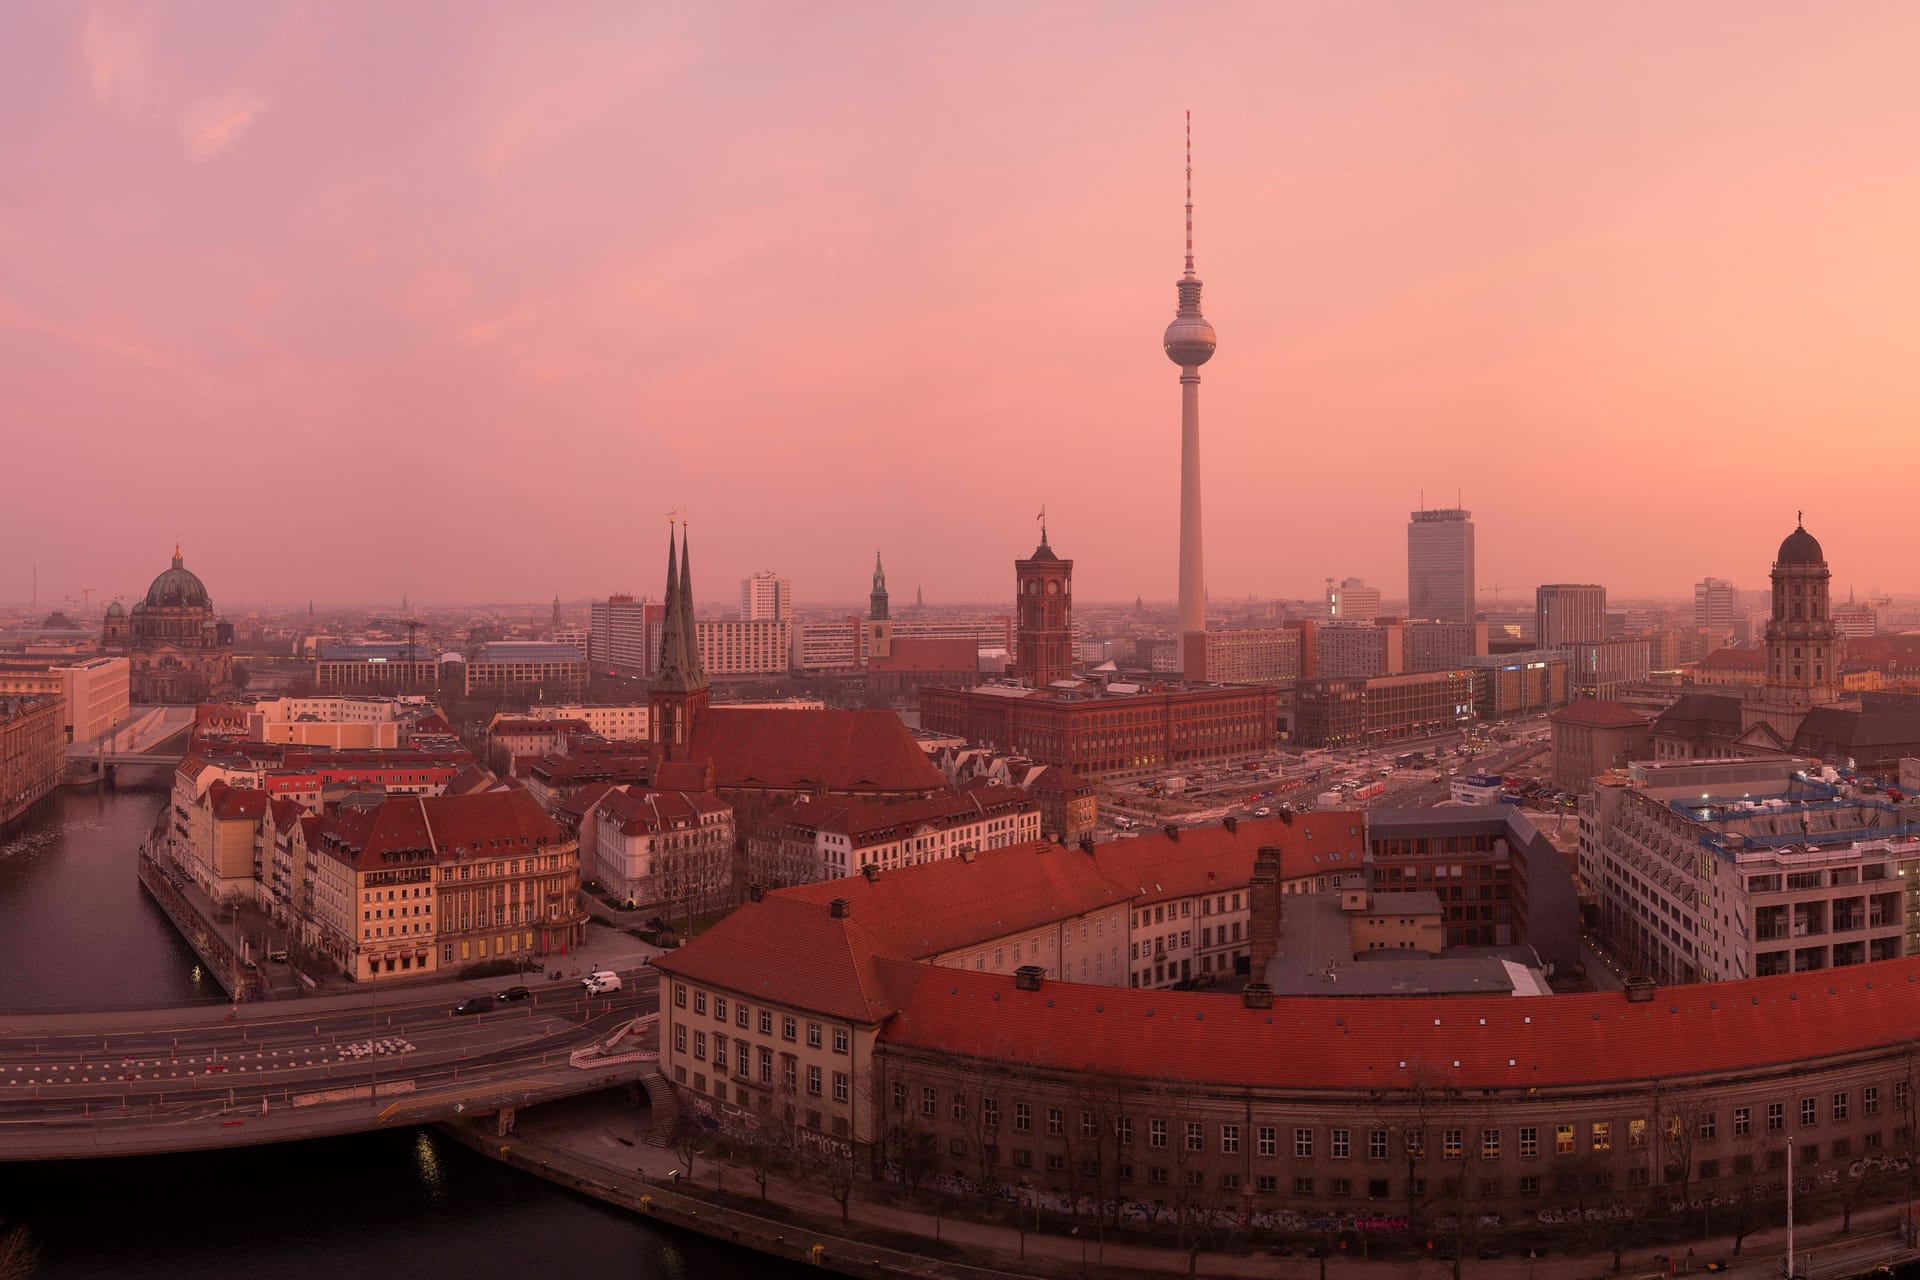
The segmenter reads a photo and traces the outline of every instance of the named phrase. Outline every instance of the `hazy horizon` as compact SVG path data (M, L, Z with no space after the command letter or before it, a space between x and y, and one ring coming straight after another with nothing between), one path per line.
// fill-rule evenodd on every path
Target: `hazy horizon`
M808 601L862 600L877 545L897 601L1005 600L1043 504L1081 600L1171 599L1175 573L1179 375L1158 348L1181 260L1181 113L1194 111L1197 266L1221 344L1201 387L1210 594L1310 599L1332 575L1404 595L1407 512L1462 500L1477 522L1480 584L1526 600L1537 582L1601 581L1613 596L1681 597L1708 574L1755 590L1800 508L1833 565L1835 595L1896 590L1905 566L1889 526L1912 460L1920 185L1909 156L1920 113L1908 83L1920 9L1704 4L1675 9L1054 6L644 9L635 5L398 7L105 3L0 9L10 69L0 99L0 372L8 386L10 494L0 509L0 598L49 600L138 596L180 542L218 604L355 594L396 601L660 592L668 509L689 515L697 594L727 599L739 577L773 567Z

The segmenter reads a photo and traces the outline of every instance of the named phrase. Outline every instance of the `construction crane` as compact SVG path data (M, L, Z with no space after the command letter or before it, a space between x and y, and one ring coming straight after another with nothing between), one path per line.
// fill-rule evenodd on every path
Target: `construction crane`
M413 661L418 659L418 654L416 642L416 634L418 629L422 624L416 620L410 620L405 623L408 631L408 660Z

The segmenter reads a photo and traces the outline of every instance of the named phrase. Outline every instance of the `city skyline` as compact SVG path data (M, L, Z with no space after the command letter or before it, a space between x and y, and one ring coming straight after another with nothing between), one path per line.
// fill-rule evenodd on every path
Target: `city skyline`
M873 544L936 600L993 600L1043 503L1090 599L1175 596L1179 443L1153 327L1164 322L1183 111L1197 117L1210 317L1233 336L1208 382L1209 595L1313 597L1328 574L1403 590L1403 513L1454 498L1475 511L1482 583L1604 582L1616 596L1681 593L1702 574L1760 581L1751 549L1804 506L1845 581L1898 593L1902 569L1877 513L1894 508L1915 376L1898 345L1920 269L1903 247L1920 202L1901 152L1915 122L1901 63L1920 16L1891 9L1811 32L1791 8L1701 7L1676 16L1516 14L1493 21L1363 6L1335 13L1232 11L1202 29L1147 10L1127 24L1055 10L1012 45L994 16L860 11L807 19L581 9L566 29L506 8L476 8L456 31L418 15L104 6L0 14L19 71L0 91L11 119L0 233L0 352L27 472L71 479L24 487L0 516L10 556L0 598L25 601L36 560L42 597L132 595L176 536L221 599L589 597L647 582L656 517L690 509L717 582L778 562L806 598L859 600ZM292 575L272 541L229 536L287 518L286 476L337 465L341 474L412 471L452 500L401 506L385 485L336 485L302 514L330 550ZM479 556L447 556L448 544L533 501L565 502L569 518L516 530ZM1842 440L1882 466L1780 467L1812 438ZM1040 359L1006 359L1008 321L1048 334ZM1018 473L992 460L1037 454L1073 465ZM693 92L714 98L693 120L673 111ZM1648 512L1710 510L1713 519L1648 519ZM954 519L927 519L928 483Z

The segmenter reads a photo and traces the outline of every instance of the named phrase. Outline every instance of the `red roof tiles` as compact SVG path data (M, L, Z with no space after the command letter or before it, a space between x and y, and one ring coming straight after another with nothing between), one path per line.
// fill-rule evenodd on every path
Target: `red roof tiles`
M1639 714L1616 702L1592 698L1582 698L1571 703L1550 716L1551 722L1585 726L1626 728L1651 724L1650 718Z
M715 788L859 792L876 791L910 792L943 790L946 781L927 759L899 717L885 710L733 708L713 705L696 717L690 756L713 765Z

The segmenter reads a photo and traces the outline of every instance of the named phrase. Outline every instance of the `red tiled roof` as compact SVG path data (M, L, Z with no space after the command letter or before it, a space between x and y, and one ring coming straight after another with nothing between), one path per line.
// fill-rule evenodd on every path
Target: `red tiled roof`
M1246 1009L1238 997L1048 982L1035 992L1017 991L1009 976L881 961L884 981L912 983L910 1000L881 1033L888 1045L1001 1059L1060 1070L1267 1087L1318 1089L1404 1088L1421 1080L1464 1089L1597 1085L1754 1069L1905 1044L1920 1036L1920 957L1789 975L1658 989L1649 1003L1631 1003L1619 992L1531 998L1504 996L1392 997L1278 997L1270 1010Z
M1179 830L1177 840L1161 832L1135 839L1096 844L1092 857L1103 873L1132 894L1135 902L1148 903L1221 891L1244 890L1250 882L1255 854L1263 846L1274 846L1281 852L1280 877L1284 881L1325 872L1362 870L1366 848L1365 826L1360 812L1328 810L1294 816L1291 824L1282 819L1237 820L1235 832L1221 824Z
M560 799L554 806L554 810L578 817L584 816L593 806L610 793L617 790L616 784L609 782L593 782L582 787L569 796Z
M979 669L978 643L972 638L895 637L891 643L891 655L871 655L868 665L869 673L919 673L976 674Z
M1035 809L1033 801L1022 790L990 785L958 791L946 791L929 798L888 804L878 801L816 802L794 812L792 821L850 836L855 845L895 838L902 828L926 824L943 825Z
M642 835L697 825L702 815L724 811L729 807L711 795L671 791L619 791L607 796L600 811L620 822L622 833L628 835Z
M775 894L725 917L685 947L655 958L654 967L671 975L727 988L757 999L815 1010L825 1015L870 1024L879 1023L903 1003L916 966L886 963L903 958L856 917L832 918L828 904Z
M236 820L257 820L268 814L269 796L263 789L234 787L217 780L208 790L207 799L217 818Z
M334 857L361 869L377 868L393 858L422 853L439 862L471 857L523 856L564 838L559 828L525 789L511 789L462 796L392 797L373 807L345 809L322 826L321 846Z
M951 858L881 874L873 880L857 876L780 889L767 895L767 899L792 899L824 906L836 898L848 899L852 915L900 956L921 958L1023 930L1046 927L1106 905L1123 906L1129 896L1080 849L1037 842L977 853L972 859ZM735 915L755 911L751 904Z
M714 768L710 762L694 761L660 761L655 767L651 781L655 787L665 790L706 792L713 789Z
M890 711L821 709L796 710L713 706L695 718L690 757L713 764L715 788L846 791L932 791L945 788L945 780L929 762L899 717Z
M274 824L277 830L285 831L290 829L300 821L305 811L299 803L282 795L271 800L271 811Z
M1638 714L1618 702L1591 698L1581 698L1554 713L1550 718L1551 722L1598 727L1631 727L1651 724L1650 718Z
M1094 793L1092 786L1067 767L1059 765L1046 765L1028 771L1021 784L1023 788L1035 794L1083 796Z
M489 737L547 736L575 733L592 733L591 725L580 719L562 719L546 721L520 720L500 721L489 730Z

